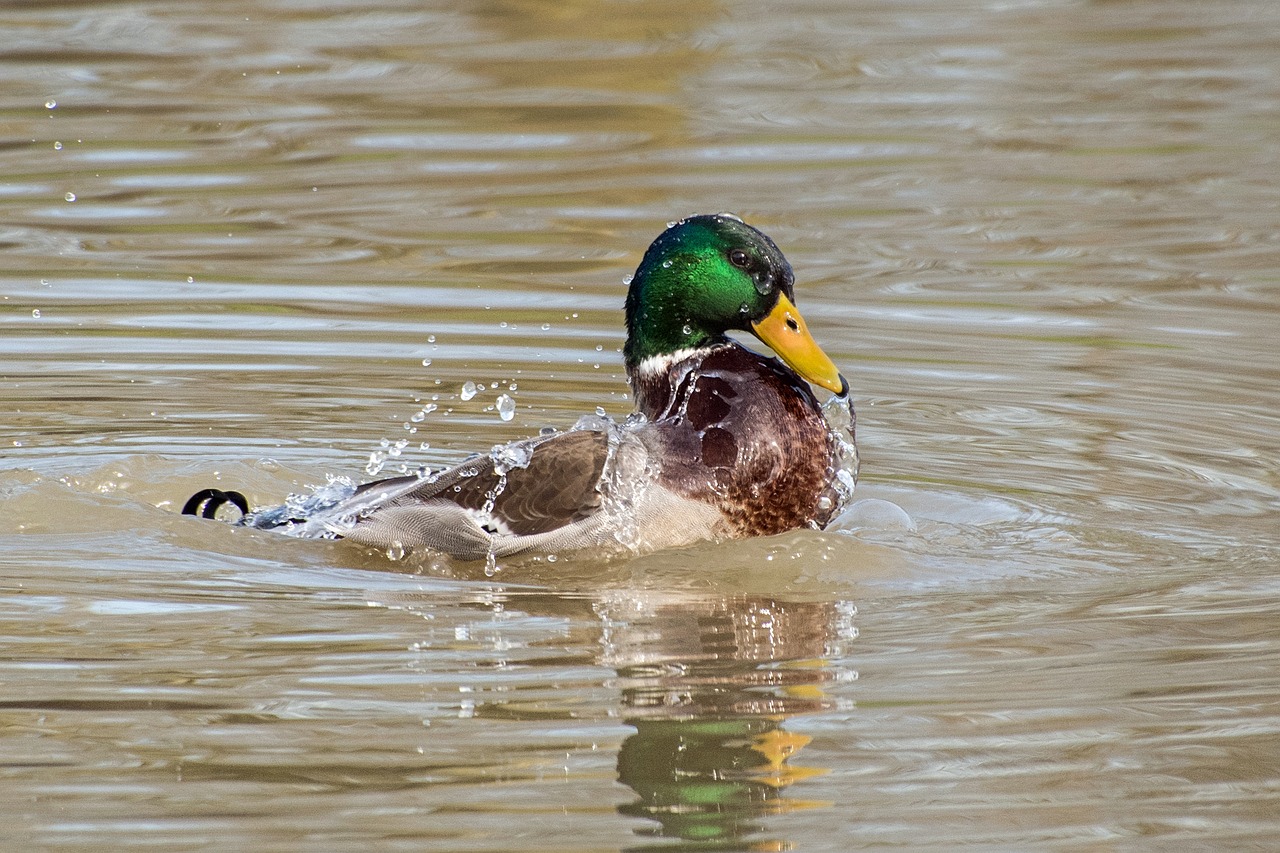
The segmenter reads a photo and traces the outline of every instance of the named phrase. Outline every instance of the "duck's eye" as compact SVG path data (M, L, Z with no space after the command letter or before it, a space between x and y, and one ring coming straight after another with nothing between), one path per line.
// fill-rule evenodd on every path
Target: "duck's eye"
M733 265L740 268L745 269L750 265L750 258L746 252L740 249L734 249L729 253L728 258Z

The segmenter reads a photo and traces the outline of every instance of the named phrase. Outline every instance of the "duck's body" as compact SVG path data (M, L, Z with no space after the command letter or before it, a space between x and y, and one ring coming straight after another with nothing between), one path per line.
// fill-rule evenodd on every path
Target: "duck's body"
M704 540L774 534L802 526L824 527L846 498L853 473L847 470L852 437L839 436L828 423L815 396L792 367L831 390L847 395L846 383L809 335L791 301L791 269L772 241L734 216L696 216L670 227L648 250L628 293L626 362L637 412L621 426L603 418L585 419L574 429L497 447L489 454L428 477L402 477L365 484L341 499L300 512L294 505L247 514L242 524L314 536L338 536L381 549L425 548L465 560L575 551L646 551ZM731 327L748 330L770 343L788 363L753 352L722 334Z

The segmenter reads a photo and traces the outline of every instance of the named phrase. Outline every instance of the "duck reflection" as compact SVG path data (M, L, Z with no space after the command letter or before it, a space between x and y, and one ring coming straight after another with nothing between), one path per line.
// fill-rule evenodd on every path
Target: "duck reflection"
M852 606L834 602L804 603L752 597L654 600L629 596L597 604L605 626L603 661L617 670L627 722L637 730L621 746L618 758L618 778L635 792L638 799L619 808L620 813L656 821L649 834L680 839L698 850L746 849L763 850L789 849L785 841L760 837L767 831L764 817L827 804L784 796L784 790L797 781L826 772L794 761L811 738L785 729L786 721L796 715L832 709L836 702L823 691L823 683L855 676L828 663L841 643L855 636Z

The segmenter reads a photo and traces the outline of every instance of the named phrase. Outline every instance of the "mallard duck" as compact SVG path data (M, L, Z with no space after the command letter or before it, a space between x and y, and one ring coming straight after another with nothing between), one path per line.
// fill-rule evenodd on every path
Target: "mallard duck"
M848 383L811 336L794 302L794 276L788 261L770 238L732 214L696 215L670 225L649 247L632 279L625 302L626 340L623 359L635 401L635 414L619 425L606 418L585 418L572 429L518 441L428 477L404 476L367 483L343 494L252 512L241 494L208 489L193 496L183 511L211 518L221 504L233 503L246 513L239 524L306 536L339 537L381 549L430 549L462 560L491 559L529 553L647 551L705 540L774 534L805 526L823 528L849 496L857 466L850 441L831 427L807 381L847 400ZM781 360L752 351L726 335L730 331L749 332L771 347Z

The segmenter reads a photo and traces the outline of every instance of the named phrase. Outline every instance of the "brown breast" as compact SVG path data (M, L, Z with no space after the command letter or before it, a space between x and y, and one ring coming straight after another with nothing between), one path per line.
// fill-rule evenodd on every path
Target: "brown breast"
M742 536L774 534L810 524L825 525L838 501L832 482L835 446L816 399L807 385L781 363L732 342L678 363L665 375L636 380L637 406L653 421L647 435L662 459L661 483L684 496L715 504L723 513L734 535Z

